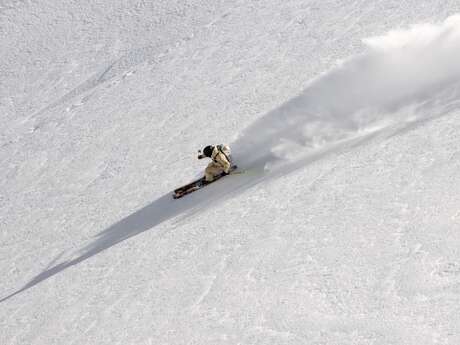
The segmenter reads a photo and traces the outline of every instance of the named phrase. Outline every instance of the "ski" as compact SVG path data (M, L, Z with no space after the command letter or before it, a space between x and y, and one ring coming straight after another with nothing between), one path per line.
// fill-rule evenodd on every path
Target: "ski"
M210 182L207 182L204 177L203 177L188 184L178 188L174 190L173 197L175 199L183 198L182 197L200 189L208 185L217 181L226 175L227 174L222 174L215 176L214 180ZM237 166L232 166L231 171L230 169L230 174L234 174L236 169L237 169Z

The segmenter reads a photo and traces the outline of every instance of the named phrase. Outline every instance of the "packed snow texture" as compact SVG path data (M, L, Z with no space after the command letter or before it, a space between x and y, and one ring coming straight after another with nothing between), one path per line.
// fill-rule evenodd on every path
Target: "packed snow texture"
M0 3L1 52L0 119L4 125L0 133L1 193L0 300L0 344L458 344L460 340L460 210L460 149L460 15L456 1L368 1L292 1L284 2L173 1L82 4L75 2L8 1ZM180 200L173 200L169 191L202 173L203 165L192 156L203 144L229 142L242 174L230 176Z

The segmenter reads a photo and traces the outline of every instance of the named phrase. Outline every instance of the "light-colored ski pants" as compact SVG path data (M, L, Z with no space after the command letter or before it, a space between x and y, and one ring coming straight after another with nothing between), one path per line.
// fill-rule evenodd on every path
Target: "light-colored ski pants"
M224 172L224 168L220 165L214 162L211 162L207 167L205 170L205 178L207 182L210 182L214 180L215 176L222 174Z

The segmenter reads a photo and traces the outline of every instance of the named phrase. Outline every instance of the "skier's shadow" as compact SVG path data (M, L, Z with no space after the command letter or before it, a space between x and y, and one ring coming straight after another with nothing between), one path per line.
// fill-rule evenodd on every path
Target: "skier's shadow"
M248 179L237 178L232 181L219 180L219 186L215 185L211 185L197 193L190 194L183 198L178 200L174 200L171 193L164 195L148 205L119 221L103 231L99 233L91 243L81 249L75 258L56 264L60 257L55 258L44 271L37 275L21 288L0 300L2 302L32 287L72 266L76 265L85 260L117 244L141 233L151 229L164 222L172 219L178 216L184 217L191 216L197 212L217 203L225 199L225 195L224 190L233 189L233 192L240 190L242 186L247 185L254 179L254 175Z

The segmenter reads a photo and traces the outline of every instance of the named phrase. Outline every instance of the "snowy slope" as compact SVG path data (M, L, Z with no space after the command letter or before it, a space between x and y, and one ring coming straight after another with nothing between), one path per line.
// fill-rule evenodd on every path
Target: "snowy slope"
M458 1L162 1L156 2L0 1L0 123L0 221L1 231L0 254L0 344L458 344L460 340L459 130L460 124L460 22ZM194 158L196 149L213 142L230 142L239 165L248 170L178 201L172 201L169 191L199 174L204 164Z

